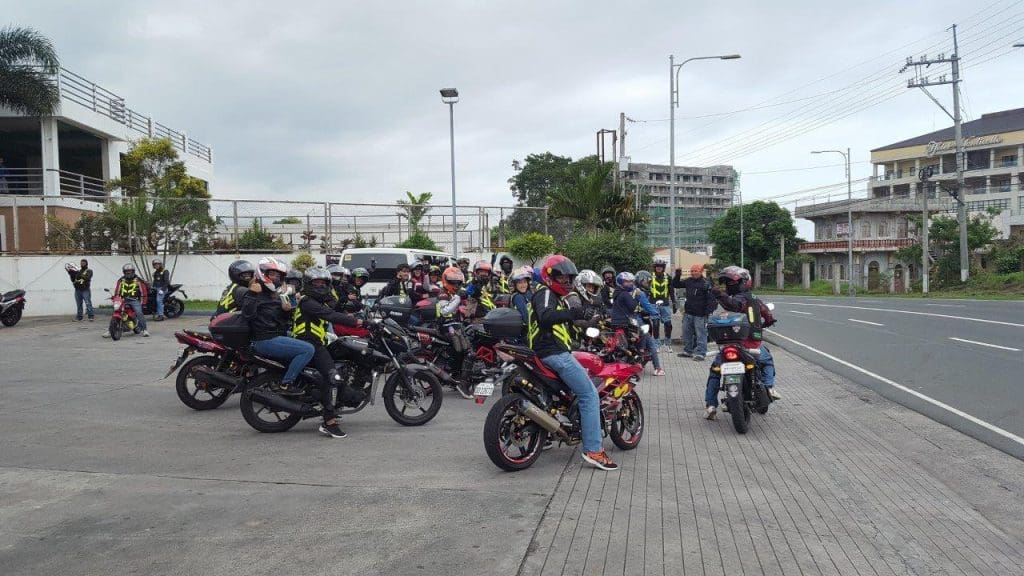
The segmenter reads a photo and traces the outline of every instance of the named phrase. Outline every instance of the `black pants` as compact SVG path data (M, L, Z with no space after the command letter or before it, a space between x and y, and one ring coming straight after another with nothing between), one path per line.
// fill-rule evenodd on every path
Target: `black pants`
M323 407L323 418L325 422L336 418L336 413L333 401L337 397L336 392L332 393L335 388L331 380L331 376L335 369L334 360L326 347L321 346L314 344L315 352L311 363L316 367L321 374L322 379L320 387L321 399Z

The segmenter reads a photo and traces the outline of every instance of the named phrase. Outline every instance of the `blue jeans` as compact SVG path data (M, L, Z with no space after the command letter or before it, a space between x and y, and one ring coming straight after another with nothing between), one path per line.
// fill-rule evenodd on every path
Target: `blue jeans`
M94 312L91 300L91 289L77 290L76 288L75 293L75 299L77 312L76 315L76 319L81 320L83 317L83 302L85 305L86 313L89 319L94 318Z
M588 452L598 452L602 450L602 442L598 394L586 371L570 353L564 352L542 358L542 362L548 367L555 371L574 393L578 402L579 409L583 451Z
M143 313L141 301L133 298L130 298L126 300L127 305L134 311L136 321L140 330L146 331L147 329L146 319Z
M707 352L707 317L684 314L683 323L683 351L697 356L706 356Z
M661 365L658 350L658 346L653 337L649 334L641 334L641 345L651 354L653 367L657 370L661 368Z
M663 326L664 332L664 339L667 343L671 343L672 331L672 319L673 311L671 303L667 304L663 304L656 307L658 308L660 321Z
M760 356L757 363L762 372L762 383L768 388L773 387L775 382L775 371L774 362L769 350L766 345L762 342ZM706 391L706 406L718 407L718 394L721 377L718 372L711 371L707 382ZM713 360L712 366L720 366L721 362L721 355L719 352Z
M285 336L277 336L269 339L253 341L252 348L260 355L284 362L288 362L288 367L282 379L282 384L290 384L294 382L302 369L306 367L315 354L315 349L312 344L298 339Z
M164 314L164 296L166 295L167 289L163 287L155 289L156 307L156 315L161 318Z

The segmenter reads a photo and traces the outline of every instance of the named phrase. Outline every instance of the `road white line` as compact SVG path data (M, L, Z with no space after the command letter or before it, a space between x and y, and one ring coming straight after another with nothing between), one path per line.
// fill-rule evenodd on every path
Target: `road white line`
M813 315L812 313L799 311L793 310L789 311L786 313L790 313L802 315Z
M793 302L789 302L788 305L815 306L831 308L838 308L879 311L904 314L928 316L961 320L1001 325L1024 328L1024 324L1017 323L951 315L903 310L866 307L837 305L831 304L820 304Z
M1016 348L986 343L982 342L963 339L955 337L951 337L948 339L952 340L967 343L988 347L1011 351L1021 351L1020 349Z
M849 321L854 322L866 324L874 326L878 326L880 327L885 325L883 324L873 322L860 320L851 318L848 318Z
M768 332L845 366L882 382L969 421L1020 445L1024 447L1024 438L1016 435L939 401L868 370L781 334L773 330L765 330Z
M965 305L953 304L936 304L930 303L928 304L924 304L925 306L938 307L947 307L962 308L966 308L966 306Z

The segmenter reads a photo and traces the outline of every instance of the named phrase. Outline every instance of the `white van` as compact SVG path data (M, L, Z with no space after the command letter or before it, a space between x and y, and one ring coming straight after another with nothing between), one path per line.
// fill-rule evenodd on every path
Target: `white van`
M395 278L399 264L405 263L411 266L426 257L430 258L432 265L437 265L443 269L453 261L450 255L442 252L426 250L395 248L355 248L344 250L341 255L340 264L351 271L360 267L365 268L370 274L369 282L362 288L362 296L372 298L376 298L380 290L391 280Z

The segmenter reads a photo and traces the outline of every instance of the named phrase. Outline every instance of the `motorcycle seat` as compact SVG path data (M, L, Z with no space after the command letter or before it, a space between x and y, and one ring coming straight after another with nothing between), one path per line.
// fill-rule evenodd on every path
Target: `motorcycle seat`
M202 340L212 340L212 336L208 332L204 332L187 329L182 331L189 335Z
M7 292L3 294L2 300L6 301L7 300L12 300L25 295L25 290L19 289Z
M506 344L502 346L516 354L527 356L532 356L536 354L530 347L517 345Z

